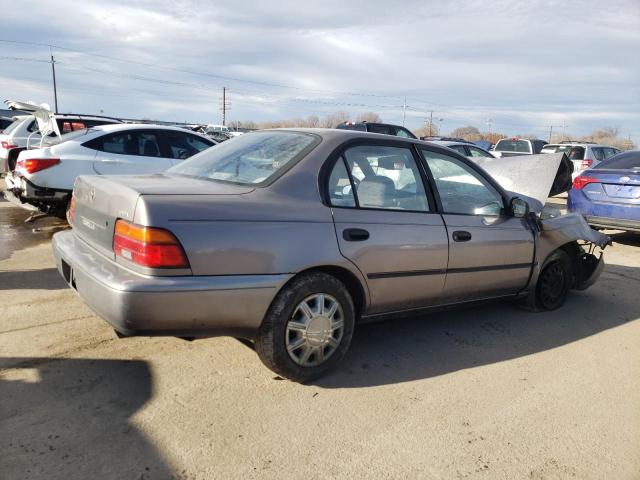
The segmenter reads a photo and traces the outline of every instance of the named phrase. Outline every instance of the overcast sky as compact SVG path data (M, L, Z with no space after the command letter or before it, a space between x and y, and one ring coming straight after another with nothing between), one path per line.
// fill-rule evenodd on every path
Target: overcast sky
M406 1L241 2L175 0L54 2L0 0L3 22L0 39L56 45L52 50L56 59L60 111L191 122L220 123L219 106L222 86L228 86L231 105L228 120L275 120L345 110L351 113L376 110L386 122L401 123L404 97L407 103L406 124L412 128L421 125L431 110L445 132L465 124L487 130L486 120L492 118L492 129L508 134L533 133L545 138L551 125L580 136L603 126L619 127L622 134L640 142L640 0L580 1ZM0 97L53 103L48 47L0 41Z

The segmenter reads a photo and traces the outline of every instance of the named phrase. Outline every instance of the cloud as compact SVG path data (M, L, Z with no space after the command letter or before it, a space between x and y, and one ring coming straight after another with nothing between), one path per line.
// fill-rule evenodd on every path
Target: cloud
M431 109L444 119L445 130L469 123L482 127L488 116L507 133L528 128L537 131L563 120L581 134L604 125L617 126L640 142L640 28L640 3L635 0L609 2L533 0L526 2L463 0L454 2L412 1L395 4L387 1L261 2L164 0L57 2L22 1L3 11L3 38L70 47L73 51L54 48L60 81L59 99L63 110L100 111L128 117L160 116L169 120L219 122L218 102L222 85L230 88L231 118L260 120L325 113L339 109L353 112L375 110L387 121L401 122L404 97L411 108L407 112L408 126L418 126ZM50 102L50 68L47 64L0 60L4 78L1 93ZM48 58L48 47L0 43L0 55Z

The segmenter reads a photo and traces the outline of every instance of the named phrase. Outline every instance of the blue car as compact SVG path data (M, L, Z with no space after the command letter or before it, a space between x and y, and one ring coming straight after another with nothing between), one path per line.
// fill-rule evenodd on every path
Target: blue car
M607 228L640 232L640 151L628 151L613 156L601 162L595 167L585 171L574 180L573 187L568 194L568 211L582 214L590 225L597 228Z

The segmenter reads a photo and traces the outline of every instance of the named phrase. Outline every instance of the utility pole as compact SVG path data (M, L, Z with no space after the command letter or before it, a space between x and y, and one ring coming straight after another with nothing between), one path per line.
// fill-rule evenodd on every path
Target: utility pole
M493 121L491 117L489 117L486 119L486 123L488 128L488 136L487 140L492 143L491 140L492 132L491 134L492 126L492 121Z
M429 136L432 136L432 129L433 115L433 111L430 111L429 129Z
M403 108L402 124L403 128L405 126L406 110L407 105L406 100L406 96L404 97Z
M553 127L553 125L550 125L549 136L548 143L551 143L552 139Z
M227 89L226 87L223 87L222 95L221 104L220 108L222 112L222 125L225 126L226 124L226 116L227 110L231 109L230 108L230 102L228 102L226 93Z
M55 61L53 56L51 53L51 61L53 84L54 98L55 112L57 115L58 111L57 88L56 83L55 62Z

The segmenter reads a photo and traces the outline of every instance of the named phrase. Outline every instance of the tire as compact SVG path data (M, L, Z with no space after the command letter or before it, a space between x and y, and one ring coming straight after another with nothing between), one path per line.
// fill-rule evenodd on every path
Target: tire
M333 276L320 272L309 272L296 277L280 291L272 303L258 332L255 344L256 351L261 361L270 369L282 377L297 382L305 382L319 377L341 362L351 343L355 325L355 311L352 299L345 285Z
M556 250L549 257L542 268L535 287L529 294L525 302L524 306L531 311L551 311L560 308L565 302L573 282L573 271L571 261L567 253L563 250Z

